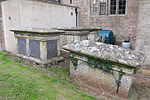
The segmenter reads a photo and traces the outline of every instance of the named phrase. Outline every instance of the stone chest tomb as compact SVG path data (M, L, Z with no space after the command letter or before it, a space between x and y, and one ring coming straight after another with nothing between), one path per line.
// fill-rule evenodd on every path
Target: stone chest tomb
M102 29L101 27L69 27L65 28L55 28L59 30L65 31L65 33L61 34L61 43L62 43L61 47L64 45L79 41L86 40L88 40L88 37L90 33L95 32L96 32ZM96 38L97 36L99 34L96 34Z
M118 46L97 42L86 40L82 41L81 41L64 46L64 49L70 51L70 73L73 78L79 80L77 81L81 81L87 85L89 85L98 90L110 93L118 96L123 98L127 98L128 96L129 91L133 81L133 76L137 71L143 64L145 60L145 57L141 54L131 50L128 50Z
M58 58L58 55L60 55L60 46L59 48L60 42L60 34L65 32L63 31L55 30L49 29L51 30L45 29L20 29L16 30L10 30L14 32L15 36L17 39L18 45L17 43L18 51L18 56L20 56L26 58L30 60L32 60L38 63L44 64L48 64L48 63L52 62L53 59Z

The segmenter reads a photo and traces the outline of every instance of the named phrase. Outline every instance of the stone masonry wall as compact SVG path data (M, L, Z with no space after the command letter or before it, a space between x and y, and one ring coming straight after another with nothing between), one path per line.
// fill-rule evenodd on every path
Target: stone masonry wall
M4 34L3 25L2 14L1 1L0 4L0 51L4 50Z
M145 54L146 56L146 60L144 68L146 68L150 69L149 64L150 66L150 0L140 0L139 5L140 5L139 10L138 26L137 34L136 49L136 50Z
M75 0L74 2L78 7L79 5L79 18L78 23L79 21L79 26L99 26L103 28L101 29L107 29L112 30L117 37L116 37L118 41L123 41L125 37L127 37L130 34L132 34L132 36L135 36L137 32L138 10L139 4L139 0L127 0L127 11L126 9L127 14L125 15L91 15L91 10L92 0ZM133 42L135 41L134 39ZM124 37L122 37L123 35Z
M90 19L90 0L74 0L74 4L78 7L79 7L79 8L78 12L79 10L78 17L78 25L82 27L83 25L83 27L88 26L86 27L90 26L89 19L90 21L89 17Z

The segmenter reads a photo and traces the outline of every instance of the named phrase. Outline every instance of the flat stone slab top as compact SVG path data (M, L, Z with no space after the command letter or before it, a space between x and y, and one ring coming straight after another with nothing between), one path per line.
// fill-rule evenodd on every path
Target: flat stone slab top
M65 33L65 31L53 29L48 29L34 28L26 28L22 29L15 29L9 30L14 32L17 33L29 33L32 34L30 33L43 34L58 34Z
M85 41L79 41L75 43L71 44L65 45L63 48L71 52L74 52L80 54L84 54L84 55L96 57L102 59L109 59L107 60L111 61L115 63L118 63L131 67L139 69L143 64L145 60L145 59L144 55L141 54L132 50L129 50L122 47L116 45L112 45L98 42L96 42L88 40L83 40Z
M69 27L65 28L55 28L59 30L70 31L97 31L103 29L100 27Z

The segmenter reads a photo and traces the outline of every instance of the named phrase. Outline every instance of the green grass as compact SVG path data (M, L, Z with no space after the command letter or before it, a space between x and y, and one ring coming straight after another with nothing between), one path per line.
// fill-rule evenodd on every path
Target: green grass
M69 69L67 68L57 68L39 69L26 66L22 66L20 62L22 61L17 61L15 62L7 58L7 53L3 52L0 52L0 100L97 100L96 98L83 93L76 89L78 87L79 89L79 86L77 85L68 78L69 74Z

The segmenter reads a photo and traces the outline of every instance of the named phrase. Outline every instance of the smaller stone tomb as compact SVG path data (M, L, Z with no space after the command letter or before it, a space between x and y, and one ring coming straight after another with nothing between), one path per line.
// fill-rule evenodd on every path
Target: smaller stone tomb
M63 33L64 33L64 31L49 29L51 30L45 29L35 29L29 28L31 29L26 29L10 30L14 32L16 39L17 37L18 43L18 52L19 56L26 58L30 60L32 60L38 63L47 64L52 61L52 59L57 57L60 53L60 34Z
M64 49L70 51L70 72L72 77L84 82L84 83L89 85L103 92L104 91L109 93L112 94L118 95L118 96L123 98L127 98L133 80L133 76L136 72L143 64L145 60L145 57L141 54L134 51L125 49L121 47L114 45L106 44L98 42L96 42L88 40L83 40L85 41L82 41L71 44L64 46Z
M61 40L63 44L62 45L70 44L71 43L84 40L88 40L88 37L89 33L96 31L102 30L101 29L101 27L85 27L87 28L83 27L70 27L66 28L58 28L58 30L62 30L67 32L62 34L61 35L62 39Z

